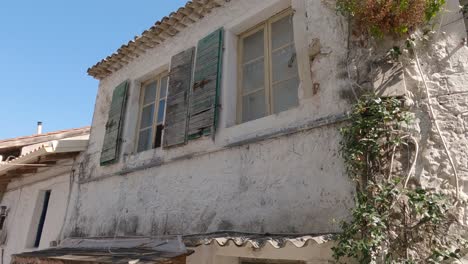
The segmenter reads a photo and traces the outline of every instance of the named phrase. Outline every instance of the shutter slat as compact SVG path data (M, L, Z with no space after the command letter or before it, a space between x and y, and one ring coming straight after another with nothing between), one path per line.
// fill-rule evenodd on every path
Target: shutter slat
M106 128L103 143L100 160L101 165L109 164L117 161L118 160L121 141L121 138L123 127L126 99L127 97L128 83L129 82L125 81L115 88L113 93L112 100L108 114L108 119L106 124Z
M182 52L172 57L168 90L165 124L165 130L163 142L163 147L170 147L186 143L187 139L186 134L187 130L188 96L192 79L192 72L195 47Z
M192 87L190 98L188 135L189 139L194 139L204 135L214 134L216 127L218 107L218 99L221 81L222 50L223 44L223 29L221 28L199 41L197 48L196 63L194 77L194 83Z

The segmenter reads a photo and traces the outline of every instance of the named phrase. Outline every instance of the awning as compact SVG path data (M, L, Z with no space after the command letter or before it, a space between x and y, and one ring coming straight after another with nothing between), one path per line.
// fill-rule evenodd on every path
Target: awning
M13 255L11 264L61 264L82 262L91 263L127 263L134 264L138 263L171 264L180 264L185 263L185 258L194 252L186 249L180 237L174 236L165 236L167 237L149 238L106 238L66 239L57 247L39 251L29 252Z
M333 240L333 234L319 235L296 235L292 234L290 235L282 234L284 235L276 234L255 234L243 233L227 232L225 233L215 233L207 235L200 235L184 236L185 245L192 248L204 245L210 245L214 243L222 247L230 245L231 243L239 247L247 246L247 245L253 248L259 249L268 244L275 248L279 249L285 247L288 243L298 248L302 248L312 244L322 244Z

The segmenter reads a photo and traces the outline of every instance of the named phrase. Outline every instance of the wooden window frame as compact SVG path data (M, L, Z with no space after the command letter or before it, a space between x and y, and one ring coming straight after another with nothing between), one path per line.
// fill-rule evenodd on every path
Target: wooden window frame
M272 48L272 24L288 16L294 16L294 11L290 8L288 8L271 17L242 33L238 37L239 42L238 43L237 70L238 74L237 97L237 124L245 123L250 121L244 121L242 117L243 115L243 96L257 92L258 90L251 91L245 94L243 92L243 64L245 64L243 60L244 44L243 40L263 29L264 31L264 80L266 116L272 115L274 112L273 105L274 99L273 86L274 84L272 74L273 69L272 60L273 49ZM276 50L283 48L291 44L290 42L288 44L275 49ZM295 41L293 39L293 45L295 45ZM287 81L286 79L281 81Z
M141 83L140 88L139 108L138 113L138 120L136 130L136 137L135 152L138 153L150 150L155 148L155 139L157 131L157 126L164 125L166 117L167 99L168 94L169 76L169 71L165 71L159 74L154 77L147 80ZM138 151L139 142L140 138L140 132L144 130L149 129L150 127L140 128L143 111L143 108L151 104L151 103L144 105L145 87L157 80L156 96L153 102L154 106L153 118L151 128L152 129L151 138L151 148L143 151ZM162 98L160 98L161 84L163 78L168 77L167 82L165 98L166 101L164 111L164 116L162 122L157 122L159 111L159 105ZM161 136L161 143L164 136L164 129ZM163 148L162 144L157 148Z

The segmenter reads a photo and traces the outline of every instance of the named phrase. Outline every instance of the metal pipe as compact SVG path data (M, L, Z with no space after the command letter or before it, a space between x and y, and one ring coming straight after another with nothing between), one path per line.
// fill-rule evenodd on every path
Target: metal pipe
M41 125L43 125L41 121L38 121L37 124L37 134L42 134L42 130L43 126Z

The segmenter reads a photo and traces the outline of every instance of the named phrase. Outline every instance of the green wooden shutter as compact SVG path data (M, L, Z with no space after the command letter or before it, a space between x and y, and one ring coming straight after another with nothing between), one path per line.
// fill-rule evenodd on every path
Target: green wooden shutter
M214 134L216 127L218 115L218 100L221 81L222 63L223 39L223 30L222 27L199 41L197 49L196 62L194 78L194 83L192 88L190 100L188 138L193 139L206 135Z
M108 115L108 120L105 127L105 134L100 160L101 165L112 163L118 161L120 145L121 143L121 136L123 127L123 123L125 107L127 95L128 82L126 81L119 85L115 88L113 93L112 100L110 108Z
M172 57L169 81L167 102L165 122L165 129L163 143L163 147L170 147L186 143L187 139L186 135L187 129L188 94L189 94L191 84L194 53L195 48L190 49L182 52Z

